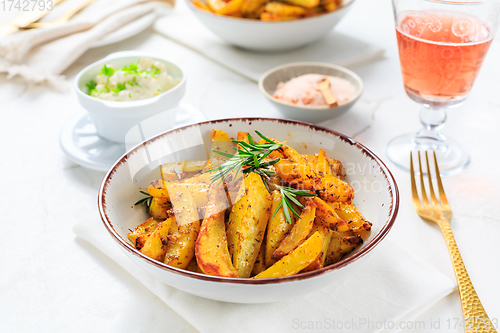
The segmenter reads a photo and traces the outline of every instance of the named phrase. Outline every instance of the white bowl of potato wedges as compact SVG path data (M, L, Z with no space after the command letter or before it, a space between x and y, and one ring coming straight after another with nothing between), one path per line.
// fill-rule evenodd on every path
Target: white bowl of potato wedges
M290 0L286 1L260 0L231 0L227 2L223 0L186 0L190 9L201 22L210 30L224 40L231 44L247 49L258 51L279 51L290 50L313 42L324 36L335 27L348 12L354 0Z
M106 175L99 191L98 201L101 218L113 241L136 263L164 283L191 294L214 300L239 303L262 303L279 301L304 295L333 283L341 276L352 272L351 268L369 258L369 254L389 232L396 218L399 205L399 194L394 178L381 160L363 145L337 132L300 121L259 118L238 118L209 121L165 132L138 145L119 160Z

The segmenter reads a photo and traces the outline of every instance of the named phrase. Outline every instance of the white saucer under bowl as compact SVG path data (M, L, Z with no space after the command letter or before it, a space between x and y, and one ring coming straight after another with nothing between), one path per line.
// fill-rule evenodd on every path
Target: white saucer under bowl
M100 171L108 171L111 166L126 152L126 148L124 144L116 143L102 138L98 136L95 127L87 113L80 113L69 120L63 127L60 134L60 145L63 151L71 161L87 168ZM181 102L176 117L175 128L206 120L205 115L199 110L190 105Z

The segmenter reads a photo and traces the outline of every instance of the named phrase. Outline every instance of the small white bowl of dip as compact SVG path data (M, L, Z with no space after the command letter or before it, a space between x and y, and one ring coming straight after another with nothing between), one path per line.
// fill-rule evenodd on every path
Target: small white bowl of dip
M82 106L89 114L95 125L98 135L103 138L114 142L125 143L127 134L132 128L143 121L160 113L172 113L171 115L165 114L161 117L163 131L172 128L175 123L175 110L186 91L186 73L177 65L163 58L158 57L139 51L123 51L114 53L88 66L78 73L74 81L74 87L79 101ZM88 94L89 90L87 84L95 79L106 63L116 68L121 68L137 62L142 58L148 58L161 63L165 66L167 73L179 81L174 87L155 96L139 100L125 101L115 101L99 99Z
M259 88L266 98L282 113L288 118L313 123L322 122L347 112L361 96L363 89L363 83L360 77L353 72L341 66L326 63L308 62L302 62L298 63L291 63L276 67L263 74L259 81ZM281 99L278 99L273 96L281 83L286 83L293 79L308 74L319 74L326 77L330 76L347 81L354 88L350 97L339 102L338 106L334 107L310 105L300 105L289 103ZM332 82L332 85L336 83Z

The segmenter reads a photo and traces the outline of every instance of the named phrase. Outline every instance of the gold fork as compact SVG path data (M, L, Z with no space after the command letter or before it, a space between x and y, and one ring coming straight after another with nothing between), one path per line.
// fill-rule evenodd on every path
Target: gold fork
M488 317L472 284L454 238L449 222L452 216L452 211L445 194L440 175L435 152L434 153L435 172L437 181L439 196L439 201L435 194L432 181L427 150L425 153L429 188L431 203L427 198L425 186L420 152L418 152L418 157L420 176L420 181L422 201L420 200L415 180L415 176L412 153L410 152L411 163L410 167L413 204L419 216L424 219L437 223L441 230L445 239L452 262L456 277L461 301L464 320L465 332L470 333L496 332L494 325Z

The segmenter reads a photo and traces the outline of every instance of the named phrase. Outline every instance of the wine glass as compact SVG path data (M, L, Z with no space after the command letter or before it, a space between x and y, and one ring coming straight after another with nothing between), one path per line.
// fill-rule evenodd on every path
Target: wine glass
M446 137L440 132L447 118L446 110L450 107L459 105L465 101L469 94L498 27L499 23L500 1L428 0L393 0L393 5L399 54L404 84L407 95L415 101L421 104L420 118L423 128L415 134L408 134L397 137L390 141L386 149L387 157L398 166L409 171L409 150L434 150L440 162L441 175L451 175L459 172L466 168L470 161L469 154L454 140Z

